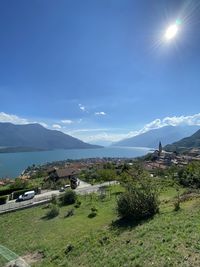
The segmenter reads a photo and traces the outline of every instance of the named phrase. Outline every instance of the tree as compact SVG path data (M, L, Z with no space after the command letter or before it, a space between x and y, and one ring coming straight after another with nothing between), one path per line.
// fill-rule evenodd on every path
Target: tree
M120 218L135 220L137 221L151 217L156 214L159 210L159 206L158 197L157 191L148 183L145 181L141 181L143 182L138 182L129 184L126 188L125 192L120 195L117 201L117 211Z
M71 190L67 190L69 191L66 191L64 195L62 196L61 201L63 205L67 205L74 204L76 202L77 198L77 196L75 192Z

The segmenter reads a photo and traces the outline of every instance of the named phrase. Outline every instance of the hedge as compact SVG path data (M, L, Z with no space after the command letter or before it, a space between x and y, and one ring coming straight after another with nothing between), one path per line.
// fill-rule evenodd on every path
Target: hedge
M11 193L17 190L21 190L24 188L19 187L21 188L12 189L14 188L10 189L12 188L0 190L0 196L10 195Z
M0 196L0 205L5 204L6 204L8 196L7 195L5 196Z

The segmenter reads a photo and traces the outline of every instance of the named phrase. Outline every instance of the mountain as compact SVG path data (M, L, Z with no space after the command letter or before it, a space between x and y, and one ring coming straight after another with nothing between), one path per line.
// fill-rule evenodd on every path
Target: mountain
M157 148L160 140L163 146L174 142L192 134L200 128L197 126L166 126L161 128L148 131L148 132L138 135L137 136L122 140L113 144L115 146L119 146L138 147L142 147Z
M165 148L163 148L167 151L172 151L183 152L189 150L193 148L200 148L200 130L198 130L198 131L191 135L191 136L184 138L179 141L175 142L170 145L165 146Z
M15 125L11 123L0 123L0 152L7 152L36 151L43 150L66 149L76 149L93 148L97 148L101 146L93 145L89 144L82 141L69 135L68 135L56 130L50 130L45 128L39 124Z

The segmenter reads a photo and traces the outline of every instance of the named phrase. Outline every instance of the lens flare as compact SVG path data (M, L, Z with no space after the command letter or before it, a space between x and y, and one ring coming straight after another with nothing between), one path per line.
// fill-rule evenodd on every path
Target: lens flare
M176 24L172 24L174 25L169 26L166 31L165 34L165 39L169 40L173 39L176 35L178 31L178 25Z

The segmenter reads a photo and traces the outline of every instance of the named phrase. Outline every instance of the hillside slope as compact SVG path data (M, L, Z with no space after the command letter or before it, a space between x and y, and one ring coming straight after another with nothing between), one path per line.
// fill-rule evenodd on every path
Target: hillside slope
M58 149L69 149L96 148L100 146L98 146L89 144L82 141L69 135L68 135L56 130L50 130L45 128L39 124L16 125L9 123L0 123L0 147L2 147L2 152L9 152L9 150L16 152L19 151L47 150Z
M165 150L170 151L176 151L181 152L189 150L193 148L200 148L200 130L199 130L192 135L188 137L184 138L179 141L173 143L166 146L165 145Z
M137 136L122 140L113 144L114 146L118 146L139 147L143 147L156 148L161 140L163 146L174 142L192 134L200 128L197 126L166 126L161 128L148 131L148 132L141 134Z

